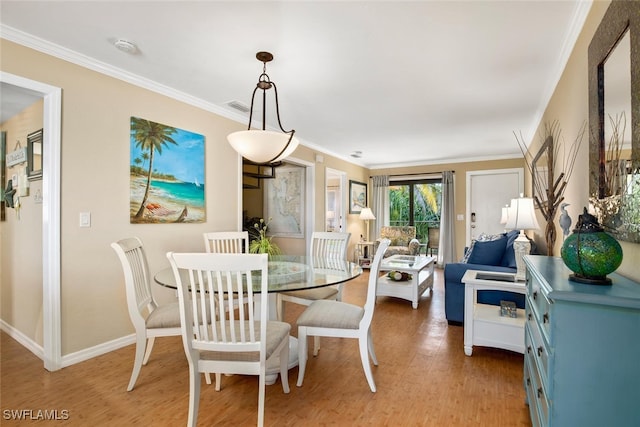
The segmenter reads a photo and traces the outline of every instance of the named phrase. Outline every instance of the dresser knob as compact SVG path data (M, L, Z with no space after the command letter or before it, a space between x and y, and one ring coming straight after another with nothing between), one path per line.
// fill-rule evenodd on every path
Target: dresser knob
M549 321L549 314L547 313L546 312L543 316L543 323L548 323Z
M530 313L528 313L528 320L531 321L532 319L532 314Z
M537 348L537 353L539 357L542 355L543 351L543 347L541 346Z
M537 298L537 292L533 292L532 296L535 301Z
M530 378L527 378L526 381L527 386L530 386L531 385L531 381Z
M531 346L527 346L527 353L530 354L532 349Z
M540 386L537 390L537 397L540 398L542 397L543 393L543 391L541 387Z

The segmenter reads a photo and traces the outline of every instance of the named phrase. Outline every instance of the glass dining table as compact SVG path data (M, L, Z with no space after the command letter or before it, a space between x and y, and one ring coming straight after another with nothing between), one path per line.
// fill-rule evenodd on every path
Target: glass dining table
M344 260L290 255L270 256L268 277L269 307L269 318L276 320L276 293L280 292L310 289L340 284L351 280L361 275L363 270L358 264ZM154 277L155 282L162 286L177 289L177 283L171 267L159 271ZM290 336L290 346L289 368L298 366L297 338ZM267 366L267 384L274 384L279 371L279 365L277 359ZM255 292L260 292L260 280L255 282ZM180 270L180 274L184 273L186 278L187 270Z

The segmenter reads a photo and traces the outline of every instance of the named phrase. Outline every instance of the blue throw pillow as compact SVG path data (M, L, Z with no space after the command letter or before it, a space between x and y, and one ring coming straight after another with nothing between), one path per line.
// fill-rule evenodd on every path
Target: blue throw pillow
M490 241L476 241L473 247L467 262L472 264L476 264L497 266L501 265L502 259L503 258L507 242L507 237L505 236L499 239Z
M507 241L504 254L501 262L501 266L513 268L517 268L517 267L513 245L514 242L517 238L519 234L519 230L512 230L507 233Z

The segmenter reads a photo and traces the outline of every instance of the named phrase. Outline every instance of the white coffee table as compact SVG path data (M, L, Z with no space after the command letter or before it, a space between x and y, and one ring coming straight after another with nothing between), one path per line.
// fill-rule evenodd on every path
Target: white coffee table
M390 296L400 298L411 301L414 309L418 308L418 300L427 288L432 289L433 287L435 257L426 256L393 255L383 259L380 266L380 270L384 272L393 271L405 272L412 275L411 280L405 281L397 281L390 279L385 275L378 277L376 296Z

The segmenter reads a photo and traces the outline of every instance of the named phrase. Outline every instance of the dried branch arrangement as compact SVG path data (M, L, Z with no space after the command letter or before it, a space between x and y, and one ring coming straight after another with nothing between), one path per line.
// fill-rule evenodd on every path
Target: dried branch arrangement
M552 257L557 234L554 220L560 205L564 199L563 195L574 168L576 158L587 127L586 121L581 127L576 138L567 151L567 144L557 144L561 137L561 131L558 121L549 124L545 124L541 138L543 144L535 156L528 151L525 141L521 135L514 134L524 158L528 170L532 177L534 202L546 221L545 234L545 239L547 247L547 255ZM559 149L561 145L563 149L562 156Z
M623 110L621 114L613 116L609 115L609 119L611 126L611 134L605 154L604 182L605 186L604 197L624 194L627 186L626 177L627 161L623 158L622 153L624 142L624 137L626 126L626 116Z

